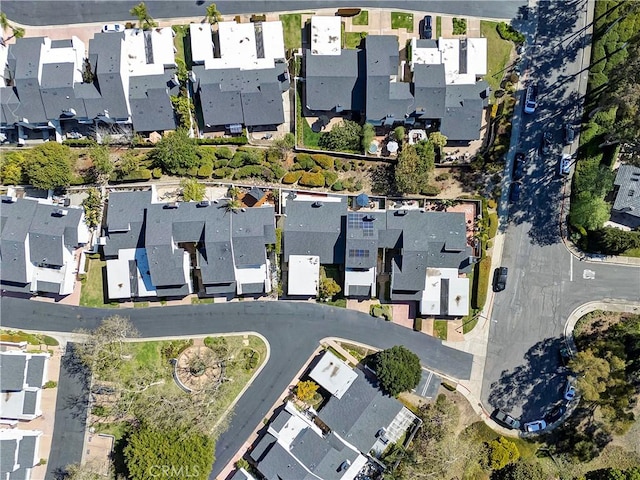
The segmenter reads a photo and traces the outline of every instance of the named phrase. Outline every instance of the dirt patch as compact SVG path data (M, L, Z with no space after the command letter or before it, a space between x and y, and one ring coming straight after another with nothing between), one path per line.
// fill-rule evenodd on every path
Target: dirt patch
M610 327L624 319L629 317L629 315L621 312L598 311L594 311L582 317L577 324L574 331L574 335L577 337L583 336L588 337L596 336L607 331Z

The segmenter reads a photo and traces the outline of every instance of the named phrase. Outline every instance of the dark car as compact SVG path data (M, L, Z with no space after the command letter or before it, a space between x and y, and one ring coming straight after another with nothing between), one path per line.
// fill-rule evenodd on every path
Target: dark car
M551 424L556 422L563 416L566 411L566 407L560 403L554 407L550 412L545 415L545 420L547 424Z
M526 157L525 157L524 153L520 152L515 155L513 175L513 180L519 180L523 177Z
M553 142L553 137L552 133L547 131L543 134L542 138L541 151L544 154L548 154L550 153Z
M507 428L514 429L519 429L520 425L520 422L501 410L496 410L493 415L494 420L498 423Z
M519 201L520 197L521 189L521 184L518 182L514 182L511 184L510 195L510 200L511 202L515 202Z
M494 280L493 287L495 292L499 292L505 290L506 286L507 279L508 273L508 267L500 267L495 269L494 276Z
M432 37L432 17L428 15L424 17L423 22L422 35L423 39L431 39Z
M567 145L572 144L575 140L575 132L574 127L573 125L567 124L564 131L565 133L565 144Z

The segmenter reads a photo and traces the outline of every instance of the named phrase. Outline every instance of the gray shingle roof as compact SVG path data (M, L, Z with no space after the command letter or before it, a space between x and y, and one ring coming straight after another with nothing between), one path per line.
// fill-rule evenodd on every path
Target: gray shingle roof
M3 281L7 281L26 284L28 280L26 277L26 265L29 260L26 255L25 244L33 216L37 207L37 202L19 199L16 203L2 203L0 210L0 215L2 227L0 238L0 259L1 263L0 274Z
M290 450L293 456L297 458L300 462L318 477L324 480L340 480L344 473L338 471L342 463L346 461L353 463L359 454L347 447L337 438L330 442L329 439L320 436L309 428L304 428L292 442ZM333 433L329 436L336 437Z
M82 99L76 97L73 80L74 72L74 67L73 63L58 63L56 64L46 64L42 65L41 86L40 90L46 113L47 119L57 119L66 111L73 109L80 118L86 117L86 108Z
M361 452L368 453L377 441L376 433L382 428L387 428L402 409L403 405L396 399L385 394L368 380L362 371L356 370L358 376L348 390L340 399L332 396L319 413L321 420L342 438L353 445Z
M279 433L292 416L290 413L283 409L282 409L270 423L269 428Z
M147 75L131 77L129 81L129 96L133 126L136 131L143 132L173 130L177 127L176 119L170 97L179 93L179 85L175 79L175 68L166 68L163 75Z
M640 168L632 165L621 165L618 170L614 183L619 188L614 202L613 209L633 216L640 217Z
M39 79L39 72L41 48L44 43L44 37L21 38L9 47L8 54L8 58L15 62L15 69L14 76L17 95L20 101L19 107L16 112L17 121L23 118L27 118L31 124L39 124L46 123L48 119L46 115L40 92Z
M263 458L258 464L259 471L264 475L267 480L306 480L307 471L292 457L290 453L286 450L278 443L274 443Z
M25 355L18 355L0 354L0 371L3 373L0 377L0 391L20 391L23 389L25 380L25 369L27 360Z
M263 459L267 452L271 447L272 445L276 443L276 439L272 434L266 433L249 453L250 456L254 461L259 462Z
M23 403L22 414L27 415L34 415L36 412L36 406L39 393L34 391L24 391L24 399Z
M438 119L443 117L445 113L445 104L447 88L445 84L445 77L444 64L429 65L427 64L418 64L414 66L413 85L416 112L422 119Z
M4 439L0 441L0 473L4 475L9 472L13 471L16 464L16 457L18 448L18 444L17 440L13 439Z
M305 95L306 105L310 110L328 111L338 107L344 110L360 111L364 109L365 54L363 50L343 49L340 55L312 55L308 49L305 52Z
M440 132L450 140L457 141L468 141L480 138L480 132L483 108L487 103L487 99L484 94L489 85L484 81L480 81L475 84L469 85L448 85L446 96L446 107L444 116L441 121Z
M18 455L18 462L21 466L21 470L33 467L36 461L36 453L35 449L37 442L37 436L33 435L24 435L20 441Z
M292 255L319 255L321 264L339 264L344 262L344 230L343 225L347 210L346 200L342 198L340 202L323 202L320 197L317 201L303 201L295 200L287 202L285 210L287 214L284 232L285 259Z
M108 238L107 242L103 249L105 256L109 257L116 256L120 249L144 247L145 232L143 227L146 214L146 207L151 203L152 191L139 191L137 192L112 192L108 198L106 234Z

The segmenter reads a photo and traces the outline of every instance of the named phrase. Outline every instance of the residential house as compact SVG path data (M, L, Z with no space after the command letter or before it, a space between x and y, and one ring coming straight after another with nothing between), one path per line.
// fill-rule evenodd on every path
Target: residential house
M269 264L266 254L266 245L275 243L274 207L270 205L233 211L226 208L226 200L216 201L159 203L155 196L155 190L143 192L113 192L109 198L103 251L106 259L109 298L116 299L143 297L182 297L191 293L207 296L259 295L271 291Z
M615 196L615 200L612 209L616 222L623 224L631 228L635 228L640 227L640 168L632 165L621 165L618 169L614 182Z
M76 207L64 207L40 202L36 200L3 195L0 211L0 282L4 290L22 293L34 293L39 292L57 295L67 295L72 293L75 285L78 259L76 249L88 243L90 238L89 230L84 221L84 209Z
M39 463L38 453L40 438L43 432L34 430L0 429L0 477L4 480L29 480L31 477L31 469Z
M32 420L43 414L40 408L42 388L46 381L49 353L28 353L14 350L10 351L0 352L0 368L2 372L0 379L0 389L2 396L0 403L0 414L3 419L10 420Z
M268 426L268 430L250 454L261 474L268 480L292 479L301 480L321 479L326 480L354 480L368 462L367 458L333 432L323 432L309 417L298 411L293 404L287 403Z
M343 111L350 111L359 112L364 111L364 99L365 63L364 50L358 49L341 49L341 18L336 16L312 16L311 21L311 47L304 52L306 78L305 84L305 106L312 111L334 111L339 113Z
M309 373L309 377L333 396L340 399L357 378L357 373L345 363L329 350L325 350L321 357L317 361Z
M340 265L344 263L344 221L347 210L346 198L337 196L314 196L299 194L292 194L283 201L286 217L283 237L284 241L284 257L288 265L288 275L289 295L315 296L317 292L321 265Z
M238 24L234 22L222 22L218 24L217 41L209 40L211 32L205 27L189 26L192 32L191 45L195 60L191 76L198 105L202 114L204 131L226 130L231 133L240 133L243 126L255 128L269 128L276 127L285 121L284 115L283 94L289 87L289 78L284 49L284 40L281 21Z
M120 125L144 133L176 129L176 123L170 96L178 93L172 28L158 28L148 31L131 29L118 33L97 33L89 43L88 56L83 42L76 37L66 40L52 40L47 37L24 38L9 46L3 67L6 71L0 93L1 129L8 139L21 143L28 139L37 139L62 141L66 134L80 128L87 134L101 125Z

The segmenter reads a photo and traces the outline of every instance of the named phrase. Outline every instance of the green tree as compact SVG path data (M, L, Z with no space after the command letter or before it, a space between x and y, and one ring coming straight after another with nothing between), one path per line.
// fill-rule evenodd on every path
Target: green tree
M138 18L139 26L141 28L144 30L148 30L157 27L158 25L150 15L149 15L147 6L143 1L129 10L131 15Z
M118 159L117 172L119 177L123 177L139 169L140 163L140 156L130 149L124 153L124 155Z
M602 227L606 221L610 219L610 205L602 198L591 195L589 192L579 192L572 203L569 218L572 225L577 226L581 226L588 230L596 230Z
M402 126L397 126L393 131L393 135L395 139L399 144L401 147L404 143L405 137L406 131L405 133L405 128Z
M362 128L362 136L361 145L362 151L367 152L371 144L375 137L375 131L373 126L369 123L365 123Z
M319 387L315 382L311 381L299 381L296 387L296 395L300 401L307 403L311 402L315 396Z
M187 169L199 166L200 158L198 155L198 148L194 140L190 138L187 130L183 128L179 129L163 137L150 154L155 165L163 169L164 172L171 174L182 174Z
M436 131L437 132L431 132L429 135L429 142L430 142L436 147L440 149L446 146L447 142L448 142L448 138L440 132Z
M577 384L584 399L589 402L599 402L602 392L605 392L610 381L611 367L610 363L605 359L597 357L592 349L578 352L569 363L569 367L578 377Z
M418 193L428 186L430 174L434 167L435 155L433 144L427 141L423 141L415 145L408 145L404 147L400 153L395 169L395 180L398 191L402 193Z
M91 147L89 151L89 156L92 161L93 167L98 177L99 176L105 176L107 177L113 172L114 168L113 162L111 161L108 147L103 145L96 145Z
M520 457L520 453L515 443L501 436L499 439L490 441L487 445L488 455L488 466L493 470L498 470L503 468L509 464L517 461Z
M22 152L17 152L8 152L0 157L0 182L4 185L19 185L24 183L23 166L25 162L25 158Z
M334 125L330 131L322 134L319 139L319 146L325 149L335 151L347 151L360 152L362 128L357 122L346 120L344 122Z
M88 227L93 228L97 227L99 225L102 209L102 196L100 192L97 188L89 188L87 191L87 197L83 200L82 204L84 208L85 216L85 221Z
M64 480L102 480L105 478L100 474L96 473L92 471L88 465L72 464L66 466L64 470Z
M160 474L164 479L179 480L186 478L197 480L207 480L213 463L215 444L211 437L187 431L157 429L143 424L130 436L124 451L125 462L132 480L146 480Z
M206 186L195 179L184 179L181 181L182 193L183 199L185 202L194 201L198 202L203 200L205 195Z
M219 23L222 19L222 15L217 8L217 5L214 3L212 3L206 7L206 20L211 24L215 24Z
M640 248L640 232L629 232L611 227L605 227L594 232L593 233L593 239L595 243L604 253L612 255L618 255L630 249Z
M331 299L341 291L341 288L336 281L332 278L321 275L318 291L318 297L321 299Z
M193 104L189 98L184 96L171 96L171 101L174 108L178 116L179 120L180 126L186 129L190 128L191 122L191 115L195 112L195 108Z
M55 142L47 142L33 148L27 152L23 170L28 179L30 184L37 188L48 190L60 187L68 186L71 178L70 157L70 148Z
M402 392L411 390L417 386L420 380L422 372L419 357L414 353L402 346L395 346L391 348L380 352L375 355L374 366L377 376L384 390L391 395L396 396Z
M2 37L0 37L0 43L4 44L12 38L23 38L25 34L25 30L23 28L14 26L9 22L7 17L4 12L0 12L0 27L2 30ZM4 32L11 29L11 35L5 39Z
M503 468L492 473L491 480L547 480L541 466L537 463L533 463L524 461L518 461L520 462L510 464Z

